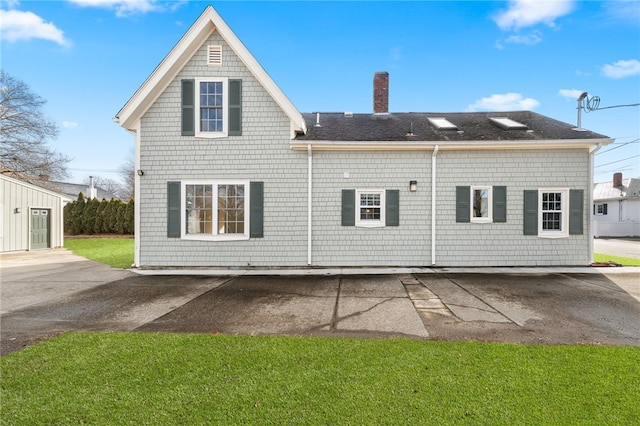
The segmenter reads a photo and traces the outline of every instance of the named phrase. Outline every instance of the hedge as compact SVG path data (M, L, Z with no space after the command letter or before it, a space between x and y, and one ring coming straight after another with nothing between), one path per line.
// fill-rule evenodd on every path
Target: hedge
M115 199L98 201L95 197L89 200L85 199L84 194L80 193L77 200L69 203L64 208L64 231L66 235L93 234L134 234L134 200L132 199L127 203Z

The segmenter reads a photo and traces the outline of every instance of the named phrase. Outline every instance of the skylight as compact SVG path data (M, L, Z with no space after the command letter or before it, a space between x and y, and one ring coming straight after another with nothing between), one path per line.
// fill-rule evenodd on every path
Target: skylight
M526 125L505 117L496 117L494 118L490 118L490 121L494 124L505 130L525 130L528 128Z
M428 120L436 129L441 130L457 130L458 128L455 124L451 123L448 119L444 118L428 118Z

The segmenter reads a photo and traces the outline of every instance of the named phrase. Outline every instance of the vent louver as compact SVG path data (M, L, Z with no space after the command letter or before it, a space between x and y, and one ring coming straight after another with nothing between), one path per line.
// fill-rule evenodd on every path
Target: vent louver
M208 48L208 52L207 61L208 65L222 65L222 46L216 45L209 45Z

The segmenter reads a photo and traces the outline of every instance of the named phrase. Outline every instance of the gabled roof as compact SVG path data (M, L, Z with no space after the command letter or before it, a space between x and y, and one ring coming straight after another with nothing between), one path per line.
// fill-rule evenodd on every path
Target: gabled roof
M51 190L35 184L18 179L14 177L10 177L0 173L0 180L5 180L12 183L26 187L31 189L36 190L49 195L60 198L62 201L67 202L73 201L74 198L62 193L55 192ZM9 196L9 194L5 194L5 196Z
M640 179L634 178L622 179L622 187L614 187L612 181L594 184L593 195L594 202L606 200L619 200L632 198L636 199L640 199Z
M608 137L589 131L577 131L573 126L530 111L515 111L511 112L438 113L410 113L366 114L334 113L319 113L303 114L306 121L308 130L307 134L295 138L301 141L442 141L533 141L603 139ZM444 119L454 126L437 126L445 121L437 119ZM508 127L503 123L510 123L509 119L519 126Z
M140 118L164 91L183 67L213 32L216 30L290 119L294 131L302 133L306 131L305 121L295 107L232 31L211 5L207 7L201 15L142 85L117 114L115 118L119 125L128 130L136 131Z

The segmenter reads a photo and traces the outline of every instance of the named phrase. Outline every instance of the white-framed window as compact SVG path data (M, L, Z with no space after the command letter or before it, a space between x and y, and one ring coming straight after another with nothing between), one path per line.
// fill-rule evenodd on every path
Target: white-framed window
M470 212L471 214L470 221L478 223L491 223L493 219L492 204L493 206L492 193L492 186L471 186L470 191L470 203L471 207Z
M183 227L181 236L185 239L210 240L240 240L249 238L249 181L222 180L218 181L182 181L182 219Z
M225 137L228 133L227 125L228 119L228 78L203 78L196 80L196 94L195 99L196 121L196 136L208 138Z
M606 215L608 214L607 209L607 203L596 203L595 206L594 211L595 215L599 216Z
M381 189L360 189L356 191L356 218L355 225L361 227L381 227L385 226L385 190Z
M539 208L538 221L538 235L542 237L548 237L553 238L569 236L569 220L568 210L569 198L569 189L563 188L551 188L549 189L538 189L538 204Z

